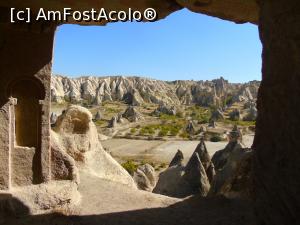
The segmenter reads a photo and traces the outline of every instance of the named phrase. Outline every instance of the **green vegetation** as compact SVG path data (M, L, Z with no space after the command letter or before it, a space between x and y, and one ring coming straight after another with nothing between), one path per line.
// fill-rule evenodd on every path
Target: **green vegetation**
M244 121L240 120L236 121L228 120L223 120L224 123L227 124L242 126L254 126L256 125L256 121Z
M108 122L104 120L98 120L94 122L96 126L102 126Z
M183 127L183 125L182 121L178 120L180 121L174 121L171 123L158 124L154 125L149 125L141 128L139 134L144 136L145 135L153 135L157 132L160 137L163 137L168 135L173 136L177 136L180 131Z
M136 132L136 128L132 128L130 131L131 134L135 134Z
M143 127L141 128L139 134L145 136L143 135L148 135L151 134L149 135L155 134L155 131L153 127L151 126L145 126L147 127Z
M167 136L167 135L169 131L166 129L161 129L158 135L161 137Z
M170 115L161 113L159 117L161 118L159 119L166 120L176 120L178 117L175 115Z
M82 106L86 108L92 108L94 104L93 100L91 99L83 99L85 100L81 100L77 102L76 103L76 104L80 104Z
M192 106L187 109L188 113L188 114L193 120L197 120L201 123L208 123L211 116L211 110L210 108L202 107L195 105L196 106Z
M132 175L134 174L134 173L137 169L138 165L134 162L130 160L122 164L122 167L127 170L127 172Z
M108 113L118 113L122 111L119 109L114 108L110 107L105 107L105 111Z
M181 111L179 111L176 113L176 117L181 118L183 118L184 117L184 113Z

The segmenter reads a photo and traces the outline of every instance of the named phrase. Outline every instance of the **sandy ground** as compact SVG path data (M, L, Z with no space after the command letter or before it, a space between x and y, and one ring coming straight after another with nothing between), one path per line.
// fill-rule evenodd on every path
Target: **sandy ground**
M169 163L176 153L179 148L184 154L185 162L189 159L196 147L199 143L199 141L152 141L142 140L120 139L109 139L111 140L102 141L102 145L111 152L112 156L119 161L129 159L142 160L146 160L157 163ZM207 148L211 156L217 151L223 149L227 144L227 142L206 142ZM245 135L243 138L243 142L246 147L251 147L252 143L253 143L254 135Z
M250 203L246 201L230 199L226 199L221 197L211 198L203 198L199 196L195 196L184 199L177 199L142 191L131 189L125 186L92 176L81 171L81 182L79 186L79 191L82 195L82 200L80 210L72 215L56 213L37 215L17 216L11 215L2 219L1 225L77 225L175 225L251 225L255 224L253 211Z
M82 200L79 212L80 212L80 215L87 215L100 214L120 212L127 211L138 210L148 208L166 207L176 203L182 201L182 199L172 198L170 197L134 189L118 183L107 180L102 179L81 171L80 175L81 181L78 189L82 196Z

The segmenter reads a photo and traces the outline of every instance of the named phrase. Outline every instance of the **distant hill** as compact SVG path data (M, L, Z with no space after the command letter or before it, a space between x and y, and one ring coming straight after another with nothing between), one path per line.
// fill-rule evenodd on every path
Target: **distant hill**
M76 103L85 102L89 104L100 104L104 101L123 101L129 104L138 105L145 103L149 103L175 105L186 104L184 105L197 104L203 106L208 106L212 105L221 106L227 103L256 101L260 81L252 81L242 84L230 83L222 77L211 81L164 81L140 77L125 77L121 76L99 77L87 77L73 78L57 75L52 75L51 93L52 101L60 103L66 101Z

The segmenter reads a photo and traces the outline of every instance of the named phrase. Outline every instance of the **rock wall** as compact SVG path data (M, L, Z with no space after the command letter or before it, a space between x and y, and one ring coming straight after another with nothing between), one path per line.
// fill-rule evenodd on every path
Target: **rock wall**
M62 102L66 101L77 102L84 102L90 104L100 104L104 101L123 101L129 104L138 105L145 103L165 104L169 105L190 104L195 103L203 106L216 105L222 105L230 95L233 101L245 101L243 102L255 101L260 82L254 81L243 84L232 84L222 78L210 81L178 81L170 82L138 77L89 77L71 78L59 76L52 76L51 99L55 102Z
M1 126L0 141L0 189L8 189L11 183L14 185L27 185L29 180L35 183L40 183L46 181L50 178L50 129L49 120L51 68L54 31L55 27L48 24L35 24L31 26L27 24L8 24L0 23L0 59L0 122ZM24 176L31 174L21 169L22 166L32 169L35 176L27 177L24 182L13 180L20 174L11 174L17 171L24 172ZM18 147L31 149L35 149L33 157L28 157L27 151L16 151ZM35 138L33 141L27 142L26 133L33 134L28 138ZM37 111L33 112L31 107L27 107L28 100ZM41 95L37 95L33 90L40 90ZM34 133L31 125L36 126ZM21 165L20 158L22 158L24 165ZM24 113L29 116L25 118ZM16 124L16 129L13 128Z
M300 2L297 0L265 0L260 2L261 11L260 16L260 23L259 27L261 40L263 44L263 77L261 86L258 97L258 115L254 145L254 185L256 197L255 201L257 214L260 220L259 224L266 225L299 224L300 200L300 196L299 192L300 188L300 153L299 149L300 143L300 122L299 118L300 112L300 30Z

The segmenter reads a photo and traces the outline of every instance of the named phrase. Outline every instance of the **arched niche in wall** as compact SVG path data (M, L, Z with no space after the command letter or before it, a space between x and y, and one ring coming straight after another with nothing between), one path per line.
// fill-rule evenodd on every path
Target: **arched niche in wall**
M41 106L38 100L43 100L45 97L45 89L41 81L34 77L24 77L12 81L8 87L7 91L8 96L17 99L17 103L15 107L15 136L16 146L27 147L35 147L36 149L40 148L41 136Z

